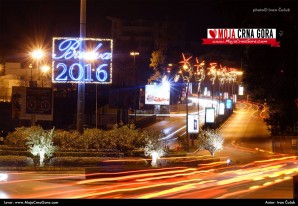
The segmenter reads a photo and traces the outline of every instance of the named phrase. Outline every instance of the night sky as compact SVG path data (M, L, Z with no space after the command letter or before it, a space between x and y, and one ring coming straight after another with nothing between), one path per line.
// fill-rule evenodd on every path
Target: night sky
M218 1L204 0L131 0L87 0L87 37L92 37L109 38L111 22L105 17L109 16L118 17L129 19L178 20L186 23L187 40L199 42L198 47L202 47L201 52L205 49L200 44L202 38L206 38L207 32L207 28L248 28L256 24L272 28L282 25L287 26L287 19L296 18L297 14L297 4L295 0L271 1L240 1L222 0ZM45 48L51 48L51 40L53 36L79 36L80 0L0 0L0 63L14 59L21 59L25 57L30 49L39 45ZM269 8L276 9L281 8L290 9L290 12L252 12L255 8L259 9L264 8ZM268 15L268 17L273 19L270 23L266 22L262 25L262 22L258 22L258 17ZM226 47L222 46L221 49Z

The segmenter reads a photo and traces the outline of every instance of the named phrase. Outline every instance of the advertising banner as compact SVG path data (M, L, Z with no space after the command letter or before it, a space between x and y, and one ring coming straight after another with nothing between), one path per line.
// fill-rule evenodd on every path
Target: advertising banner
M12 87L12 114L13 118L18 119L25 119L30 120L32 117L34 114L37 120L53 121L53 95L52 88L47 88L37 87L33 88L29 87Z
M226 99L226 109L232 109L232 103L233 105L232 100L232 99Z
M225 105L223 102L220 102L219 107L219 115L224 115Z
M215 121L215 108L211 108L211 107L209 108L205 108L205 123L214 123Z
M12 88L12 97L11 101L12 105L12 118L15 119L25 119L29 120L30 119L30 115L28 114L26 114L26 87L14 86Z
M239 86L238 96L239 95L243 95L244 93L244 87L243 86Z
M162 84L158 85L146 85L145 90L145 104L156 105L169 105L170 103L170 87L169 85L165 85Z
M188 133L190 133L197 134L199 130L199 121L198 114L188 114Z

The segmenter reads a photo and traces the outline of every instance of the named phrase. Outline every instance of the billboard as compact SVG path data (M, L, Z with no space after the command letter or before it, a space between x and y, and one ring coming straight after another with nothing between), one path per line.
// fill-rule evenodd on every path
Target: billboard
M239 95L243 95L244 93L244 87L243 86L239 86L238 96Z
M15 87L15 85L12 89L12 115L14 119L25 119L30 120L32 117L34 114L37 120L53 121L53 95L52 88L42 88L38 87L34 88L24 87Z
M205 111L205 123L214 123L215 121L215 108L210 108L212 107L208 108L206 106Z
M225 105L223 102L220 102L219 107L219 115L224 115Z
M233 103L236 103L237 101L237 95L235 93L233 96Z
M197 134L199 130L199 121L198 114L188 114L188 133L192 133Z
M52 83L87 83L110 84L112 83L112 53L113 43L111 39L80 38L62 37L54 37L52 45Z
M26 114L26 87L13 86L12 89L12 97L11 101L12 105L12 118L15 119L30 119L30 115Z
M26 91L26 113L29 114L38 114L51 115L52 113L52 89L50 88L32 88L28 87Z
M159 85L146 85L145 90L145 104L156 105L169 105L170 103L170 85L166 84L161 84Z
M232 99L226 99L226 109L232 109Z

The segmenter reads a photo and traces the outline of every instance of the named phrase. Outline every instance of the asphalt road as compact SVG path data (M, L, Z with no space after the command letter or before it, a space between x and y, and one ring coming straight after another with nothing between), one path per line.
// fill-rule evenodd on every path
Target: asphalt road
M238 104L236 109L232 116L222 127L219 132L225 139L224 149L215 153L215 157L220 158L220 161L207 164L201 164L193 168L183 167L151 169L140 171L133 171L122 173L118 177L91 179L85 179L85 174L46 174L34 172L9 172L7 182L0 182L0 198L8 199L13 198L63 198L72 199L81 198L85 199L90 198L103 199L101 198L134 199L159 198L166 199L212 199L216 198L223 199L245 198L272 199L278 198L287 199L293 198L293 188L292 177L298 173L297 161L297 157L285 154L273 153L271 140L262 118L266 115L266 111L260 111L255 105L244 102ZM179 129L180 121L172 118L173 122L158 122L164 127L168 127L173 126L173 130ZM189 159L195 156L208 157L212 158L207 151L197 151L194 153L189 153ZM232 159L231 163L227 165L226 159Z

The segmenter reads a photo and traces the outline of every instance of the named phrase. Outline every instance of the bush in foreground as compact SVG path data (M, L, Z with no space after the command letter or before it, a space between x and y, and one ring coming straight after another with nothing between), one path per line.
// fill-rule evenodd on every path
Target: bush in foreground
M34 164L34 162L32 158L24 156L0 156L1 167L14 167L29 166L33 166Z

